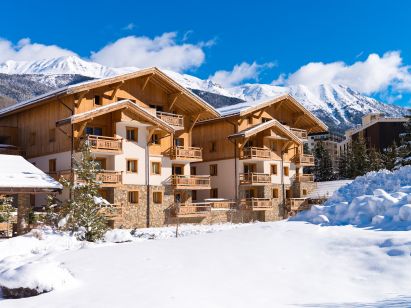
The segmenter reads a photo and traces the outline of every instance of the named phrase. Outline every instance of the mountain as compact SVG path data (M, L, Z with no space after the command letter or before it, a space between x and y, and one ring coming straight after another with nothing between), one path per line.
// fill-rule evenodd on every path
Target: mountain
M395 105L381 103L375 99L361 94L343 85L331 84L314 86L294 85L287 87L283 87L266 84L245 84L229 88L225 88L209 79L204 80L190 75L164 70L172 78L204 99L216 108L248 101L258 101L282 94L289 93L328 125L331 130L342 133L348 128L360 123L363 115L370 112L380 112L393 117L401 116L407 113L405 109ZM74 56L66 56L52 59L28 62L10 60L0 64L0 95L19 101L35 96L62 86L76 83L95 78L102 78L133 71L139 69L134 67L113 68L86 61Z

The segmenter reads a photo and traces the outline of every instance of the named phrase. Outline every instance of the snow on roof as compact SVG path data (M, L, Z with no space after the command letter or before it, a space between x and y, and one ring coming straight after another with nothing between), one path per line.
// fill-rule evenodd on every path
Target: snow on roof
M330 197L332 196L334 192L343 186L347 184L349 184L354 180L338 180L336 181L317 182L317 188L312 192L306 196L307 198L312 199L320 199Z
M262 99L253 101L248 101L232 105L217 108L217 110L221 115L222 116L226 116L239 113L248 109L259 105L283 96L284 96L284 93L283 93L278 94L278 95L267 98L266 97Z
M0 191L8 191L13 192L13 190L18 191L23 191L26 189L29 191L53 191L60 190L63 188L61 184L56 181L51 177L20 156L14 155L0 155Z

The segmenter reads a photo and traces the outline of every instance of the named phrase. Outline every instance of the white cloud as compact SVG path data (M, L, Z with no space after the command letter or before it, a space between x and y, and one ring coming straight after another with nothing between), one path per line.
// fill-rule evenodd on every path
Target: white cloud
M295 84L314 85L332 83L340 84L348 86L362 93L369 94L385 91L389 88L397 90L411 90L411 76L409 71L409 67L404 65L399 51L392 51L384 54L382 57L377 54L370 54L365 61L358 61L351 65L341 62L324 63L320 62L312 62L303 66L295 72L286 76L282 75L272 83L290 85Z
M263 69L273 67L275 63L271 63L259 64L255 62L251 64L244 62L238 65L235 65L231 71L222 70L215 72L216 73L208 78L225 87L229 87L237 85L245 81L250 80L258 80L259 75Z
M12 42L5 39L0 39L0 63L8 60L25 61L32 61L37 60L48 59L63 56L69 56L71 55L78 56L73 52L55 45L45 45L37 43L31 43L30 38L22 38L15 46Z
M119 39L113 43L107 45L100 50L92 53L91 58L94 61L104 65L115 67L135 66L141 68L146 67L155 66L180 72L185 70L199 67L204 62L205 54L202 48L202 43L197 45L186 43L178 44L176 38L176 32L169 32L153 38L143 36L139 37L135 36L130 36Z

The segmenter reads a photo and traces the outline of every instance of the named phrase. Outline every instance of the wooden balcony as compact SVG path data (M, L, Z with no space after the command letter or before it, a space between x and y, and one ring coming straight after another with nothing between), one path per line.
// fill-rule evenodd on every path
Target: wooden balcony
M271 183L271 178L270 174L260 173L243 173L241 174L240 175L240 185L263 185L269 183Z
M308 140L308 134L306 130L295 128L290 128L290 131L296 135L299 139L304 140Z
M206 175L202 176L188 175L173 175L171 178L171 184L174 188L175 189L194 190L205 189L211 189L210 182L210 176Z
M171 148L171 153L170 155L172 160L183 161L195 162L196 161L202 161L202 148L196 147L190 147L176 146Z
M171 113L161 112L157 111L156 114L158 118L159 118L168 124L177 128L184 128L184 117L181 115L179 115Z
M287 204L289 208L291 211L295 211L304 210L308 208L308 202L306 198L291 198L287 199Z
M204 203L190 203L176 204L172 207L172 211L171 212L173 216L181 218L184 217L184 218L193 217L203 217L207 216L210 212L211 211L211 207L210 203L206 202Z
M272 208L272 200L268 198L252 198L248 199L243 199L239 201L239 208L243 210L260 211L268 210Z
M101 182L101 186L104 187L114 187L120 185L122 182L122 174L120 171L102 170L101 169L96 176L96 180Z
M301 175L296 175L295 180L297 182L314 182L314 175L312 174L299 174Z
M236 204L236 202L227 200L217 201L209 200L212 209L221 210L227 210L234 209Z
M314 166L314 156L309 154L296 154L298 155L294 156L293 160L296 165L303 166Z
M87 140L89 141L91 148L92 152L101 152L108 153L121 154L122 152L122 139L113 137L104 136L88 135Z
M243 160L250 159L262 159L262 160L271 158L271 152L270 150L266 148L254 147L248 147L243 149L241 159L245 159Z
M101 213L107 217L109 219L117 219L122 217L123 213L123 208L121 204L110 204L100 209L100 213Z

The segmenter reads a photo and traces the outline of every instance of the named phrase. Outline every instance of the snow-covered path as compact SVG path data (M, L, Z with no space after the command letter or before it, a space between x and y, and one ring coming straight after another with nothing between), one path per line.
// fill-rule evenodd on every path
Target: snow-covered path
M0 300L0 307L162 307L214 307L279 307L288 305L309 306L345 305L349 303L386 303L393 297L396 302L405 301L411 305L411 300L406 296L411 296L411 244L410 231L380 231L359 229L351 226L337 226L323 227L302 222L281 221L270 223L259 223L232 230L186 237L108 245L99 245L56 253L53 257L72 273L79 284L71 288L57 290L35 297L17 300Z

